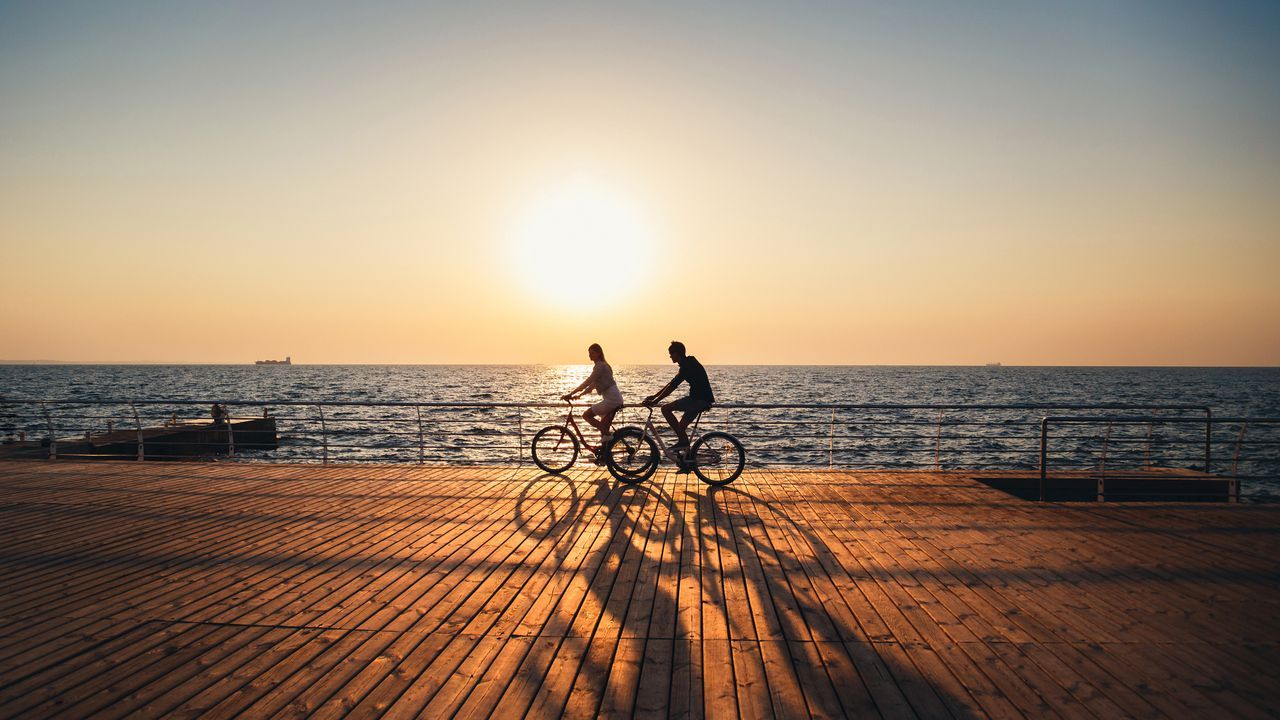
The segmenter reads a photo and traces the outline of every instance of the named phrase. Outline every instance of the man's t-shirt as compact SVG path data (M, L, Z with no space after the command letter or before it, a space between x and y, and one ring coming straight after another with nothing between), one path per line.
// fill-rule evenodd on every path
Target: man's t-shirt
M677 386L681 380L689 383L691 397L709 402L714 402L714 397L707 374L702 364L694 356L687 356L678 362L680 370L675 379L675 383Z

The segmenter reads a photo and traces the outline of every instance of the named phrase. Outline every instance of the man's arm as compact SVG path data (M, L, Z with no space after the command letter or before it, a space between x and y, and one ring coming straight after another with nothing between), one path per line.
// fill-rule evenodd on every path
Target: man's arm
M683 371L681 371L665 386L657 393L645 399L644 404L651 404L659 401L674 391L683 380Z

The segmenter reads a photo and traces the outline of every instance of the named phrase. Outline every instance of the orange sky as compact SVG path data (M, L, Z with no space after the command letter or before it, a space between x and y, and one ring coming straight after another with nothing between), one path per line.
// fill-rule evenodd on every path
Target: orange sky
M901 15L884 8L853 18L761 8L717 21L697 10L643 9L607 16L584 6L563 20L461 9L286 11L250 18L236 8L169 9L139 18L116 8L45 15L37 8L0 10L0 207L0 360L239 362L286 355L313 363L578 362L587 343L600 341L615 363L662 363L668 339L681 339L707 363L1280 365L1280 90L1256 69L1266 33L1240 18L1145 18L1086 3L1072 9L1025 9L1007 17Z

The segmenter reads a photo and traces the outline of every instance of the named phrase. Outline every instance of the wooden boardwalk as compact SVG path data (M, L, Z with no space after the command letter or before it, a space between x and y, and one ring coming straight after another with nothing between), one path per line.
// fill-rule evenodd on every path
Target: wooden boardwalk
M618 486L597 470L547 477L533 469L15 461L0 463L0 709L2 717L338 717L767 716L1006 717L1275 717L1280 697L1280 506L1043 504L1014 499L958 473L750 472L729 488L713 491L689 476L665 472L641 487Z

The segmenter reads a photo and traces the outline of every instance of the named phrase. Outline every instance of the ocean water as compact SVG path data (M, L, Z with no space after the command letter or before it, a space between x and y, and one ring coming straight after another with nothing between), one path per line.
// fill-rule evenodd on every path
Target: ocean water
M1166 418L1204 417L1195 411L938 410L886 408L832 411L796 408L735 410L723 406L738 403L797 405L831 403L891 405L952 404L1092 404L1189 405L1210 407L1215 417L1280 418L1280 368L931 367L875 366L708 366L720 406L703 418L704 426L730 430L743 439L754 464L903 468L923 467L1030 468L1038 466L1039 420L1046 415L1153 415ZM332 402L487 403L551 403L587 376L588 365L394 366L0 365L0 400L187 400L201 403L154 406L43 406L11 402L0 407L0 433L26 432L29 437L47 436L51 420L59 437L160 422L172 418L206 417L208 400L262 402L281 425L282 447L261 459L417 462L527 462L527 444L534 430L562 418L561 410L533 408L456 408L318 407ZM1062 467L1149 465L1203 468L1205 425L1170 420L1166 423L1090 423L1054 428L1051 461ZM1212 432L1212 470L1225 473L1234 460L1237 474L1277 475L1280 432L1275 425L1250 424L1242 440L1238 424L1217 423ZM638 402L674 376L675 366L615 366L615 376L628 402ZM628 409L618 418L618 425L643 422L644 410ZM261 416L263 406L232 405L235 415ZM317 406L270 406L285 401L313 403Z
M858 403L897 404L1132 403L1209 405L1219 415L1276 416L1280 411L1280 368L982 367L838 366L709 366L718 401L732 403ZM552 401L587 375L589 365L388 365L384 366L106 365L0 365L0 397L11 399L236 399L262 401L535 402ZM628 401L637 400L661 387L674 373L674 365L616 366L615 375Z

